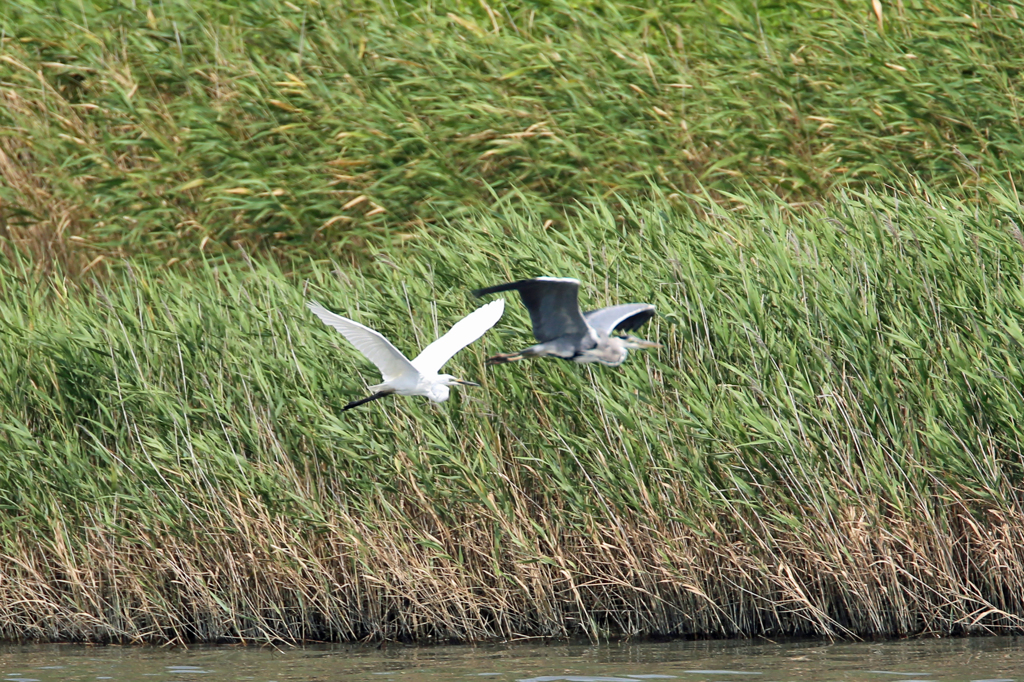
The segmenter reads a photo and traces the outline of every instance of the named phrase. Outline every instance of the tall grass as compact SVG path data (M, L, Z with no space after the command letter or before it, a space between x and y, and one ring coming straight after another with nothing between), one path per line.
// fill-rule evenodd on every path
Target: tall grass
M735 192L777 196L793 206L833 197L837 188L874 189L912 177L974 198L995 181L1020 183L1024 4L938 0L883 3L881 18L864 2L805 0L777 4L735 1L662 3L564 2L319 3L314 1L94 0L72 3L8 0L0 12L0 230L43 256L80 271L127 254L148 253L185 260L234 250L234 243L295 254L360 252L364 243L404 239L421 224L439 225L523 194L545 219L559 222L590 196L637 198L648 195L653 184L684 199L705 189L726 207Z
M404 249L373 252L366 268L312 260L301 277L256 264L245 270L211 263L187 275L130 262L101 282L41 275L31 261L4 260L0 289L0 636L48 639L148 641L404 638L422 641L577 635L896 635L1024 630L1024 519L1022 502L1024 247L1019 204L1002 194L979 208L947 196L864 195L783 219L784 204L728 213L707 202L700 212L658 203L593 204L560 229L537 230L544 213L508 207L447 226L443 240L410 239ZM660 315L644 330L666 348L633 355L618 371L543 360L484 370L483 357L527 342L528 318L515 300L496 329L451 361L452 373L482 381L439 406L417 399L387 399L345 414L339 409L377 379L371 366L301 305L311 297L382 331L411 353L475 306L466 289L541 273L581 277L585 305L653 301Z

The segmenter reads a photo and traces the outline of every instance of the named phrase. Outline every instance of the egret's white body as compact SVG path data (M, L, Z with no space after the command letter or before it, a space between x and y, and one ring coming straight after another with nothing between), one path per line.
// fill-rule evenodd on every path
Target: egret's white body
M412 362L378 332L354 321L331 312L316 302L308 302L306 306L326 324L340 332L365 356L379 368L383 379L382 383L369 387L373 394L367 398L349 403L344 410L391 394L424 396L438 404L448 399L451 385L478 385L447 374L437 374L443 365L460 350L479 338L500 319L504 311L504 299L500 299L481 307L458 322L445 334L426 347Z

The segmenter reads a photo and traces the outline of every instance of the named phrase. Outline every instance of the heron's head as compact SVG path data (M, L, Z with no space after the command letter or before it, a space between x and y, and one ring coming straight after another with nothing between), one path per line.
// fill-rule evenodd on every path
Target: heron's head
M469 386L480 386L480 384L473 382L459 379L451 375L445 374L440 376L446 386L460 385Z
M631 335L625 335L627 336L620 337L625 348L630 349L661 348L661 344Z

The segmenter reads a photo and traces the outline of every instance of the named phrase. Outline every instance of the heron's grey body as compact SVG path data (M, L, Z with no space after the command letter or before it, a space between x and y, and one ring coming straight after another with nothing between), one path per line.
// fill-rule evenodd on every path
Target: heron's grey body
M579 280L566 278L541 277L498 285L473 291L478 296L512 290L517 290L529 312L534 335L539 343L516 353L497 355L488 359L487 364L498 364L531 357L556 357L580 363L599 363L614 367L624 362L631 348L660 347L658 344L627 334L640 327L655 315L655 306L644 303L623 304L582 313L578 303ZM615 332L622 332L625 336L614 336Z

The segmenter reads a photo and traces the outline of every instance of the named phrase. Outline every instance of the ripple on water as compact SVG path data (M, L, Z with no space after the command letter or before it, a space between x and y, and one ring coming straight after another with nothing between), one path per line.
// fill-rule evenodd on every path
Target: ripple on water
M722 670L711 669L709 670L685 670L681 672L692 674L709 674L732 675L762 675L762 672L750 671Z
M619 677L597 676L575 675L557 675L553 676L542 676L531 678L521 678L516 682L637 682L637 677Z
M520 679L516 682L637 682L641 680L672 679L678 679L676 675L654 674L624 674L626 675L613 677L601 676L569 675L543 676ZM685 670L684 673L699 674L746 675L761 675L761 672L725 670Z

